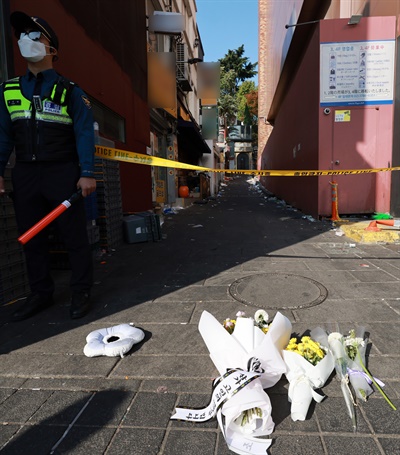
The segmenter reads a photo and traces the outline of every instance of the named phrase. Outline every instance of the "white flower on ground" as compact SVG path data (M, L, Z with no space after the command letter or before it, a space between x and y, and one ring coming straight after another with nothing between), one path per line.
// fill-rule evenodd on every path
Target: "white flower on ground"
M342 341L343 337L343 335L341 333L337 332L333 332L328 335L328 342L331 343L334 341Z
M260 309L261 310L257 310L254 317L256 323L262 325L267 324L269 317L268 313L264 310Z
M236 315L236 317L245 317L245 312L241 311L238 311Z

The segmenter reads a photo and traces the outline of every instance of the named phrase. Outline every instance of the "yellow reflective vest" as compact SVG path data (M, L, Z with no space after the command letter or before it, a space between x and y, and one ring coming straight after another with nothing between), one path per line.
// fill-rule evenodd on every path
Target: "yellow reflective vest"
M21 89L20 78L16 78L5 82L3 86L4 92L4 100L12 121L14 141L17 161L63 161L78 160L73 125L73 121L68 112L68 106L69 90L73 89L73 84L61 78L54 85L50 94L44 97L34 96L32 100L27 99L23 94Z

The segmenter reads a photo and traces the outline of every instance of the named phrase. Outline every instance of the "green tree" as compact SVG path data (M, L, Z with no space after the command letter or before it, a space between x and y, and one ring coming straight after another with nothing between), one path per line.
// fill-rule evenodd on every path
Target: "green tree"
M247 104L245 105L244 116L243 121L244 125L248 125L248 126L253 124L253 120L250 111L249 107Z
M249 94L257 91L257 89L254 81L244 81L239 87L237 92L238 106L237 118L242 121L243 121L244 118L245 108L248 103L247 96ZM253 115L253 112L250 113Z
M236 76L233 70L221 73L220 86L220 97L218 103L219 111L219 115L226 119L226 123L225 127L233 125L235 121L238 108L238 101L235 95L235 80Z
M228 50L228 52L223 58L219 59L220 64L222 72L227 72L232 70L235 75L235 94L238 89L240 82L244 82L246 79L250 79L257 74L256 68L259 62L251 63L248 58L244 56L245 50L244 45L240 45L236 50Z
M238 114L240 101L244 96L245 93L249 93L256 88L254 82L249 85L247 80L253 77L258 73L255 69L258 63L251 63L248 58L244 56L244 45L240 45L238 49L234 50L228 50L228 52L223 58L219 59L221 69L220 84L220 97L218 103L220 117L222 117L225 130L226 131L228 126L234 125ZM243 92L239 97L240 85L244 85ZM244 104L243 106L243 114L244 112Z

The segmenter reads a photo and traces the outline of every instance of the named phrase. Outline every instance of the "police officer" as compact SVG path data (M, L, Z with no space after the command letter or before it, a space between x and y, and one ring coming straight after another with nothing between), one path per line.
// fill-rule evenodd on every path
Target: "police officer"
M4 171L13 150L15 150L15 165L12 171L13 198L18 228L21 234L30 228L63 201L79 190L85 198L96 190L94 175L94 138L93 119L90 102L83 91L73 83L58 74L53 68L53 63L58 57L58 38L47 22L40 17L31 17L22 12L13 12L10 19L17 38L20 52L27 63L27 73L21 77L4 82L0 88L0 195L5 194ZM70 318L80 318L89 311L93 272L92 254L87 234L84 200L80 199L55 220L68 250L71 267L71 301ZM31 292L21 307L14 312L13 320L26 319L53 304L54 283L49 268L48 233L44 230L31 239L24 247L28 276Z

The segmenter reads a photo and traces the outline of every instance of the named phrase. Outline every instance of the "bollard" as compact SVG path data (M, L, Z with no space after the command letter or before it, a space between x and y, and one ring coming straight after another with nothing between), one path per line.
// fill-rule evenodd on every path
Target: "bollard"
M338 186L337 182L333 181L332 182L328 182L332 185L332 215L330 219L332 221L341 221L341 220L338 213Z

